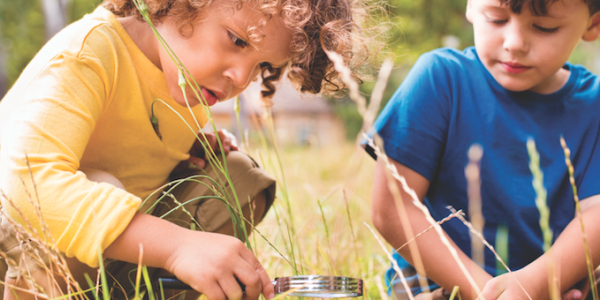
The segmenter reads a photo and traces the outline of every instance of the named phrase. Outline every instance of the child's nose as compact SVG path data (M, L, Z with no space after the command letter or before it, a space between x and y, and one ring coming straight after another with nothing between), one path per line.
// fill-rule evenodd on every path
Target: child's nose
M258 74L260 70L259 65L251 63L237 62L225 71L224 75L232 81L233 85L237 88L244 88L248 86L252 79L254 79Z
M508 27L504 38L504 42L503 46L505 50L513 53L520 52L527 52L529 49L529 45L525 31L522 27L517 24Z

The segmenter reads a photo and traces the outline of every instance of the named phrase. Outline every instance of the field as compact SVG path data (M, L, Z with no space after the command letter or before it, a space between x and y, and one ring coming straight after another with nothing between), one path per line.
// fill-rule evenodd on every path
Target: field
M254 233L252 239L256 245L257 256L271 277L305 274L334 275L364 278L368 298L380 299L381 295L377 285L383 282L383 273L389 265L383 249L378 243L366 224L370 224L370 193L375 162L361 149L350 142L333 147L323 148L288 148L280 152L282 169L278 170L272 165L264 164L271 174L276 174L278 181L277 200L265 220L256 228L267 240Z

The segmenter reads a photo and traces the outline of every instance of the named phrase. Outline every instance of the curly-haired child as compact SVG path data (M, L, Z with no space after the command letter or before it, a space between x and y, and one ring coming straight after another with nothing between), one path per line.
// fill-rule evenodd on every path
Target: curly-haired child
M66 256L75 280L85 287L84 272L93 276L99 264L99 255L122 263L111 262L107 268L111 276L118 278L131 276L125 263L138 263L157 268L156 275L168 272L212 299L255 299L261 294L271 299L274 291L268 275L251 251L239 239L226 235L234 232L226 205L216 199L197 201L185 206L205 231L194 231L157 217L167 212L169 205L158 205L150 215L141 211L142 199L150 196L180 172L188 174L190 164L203 169L214 179L217 175L203 156L204 149L195 134L207 121L204 107L240 94L255 77L262 76L265 100L274 95L274 84L287 68L289 79L304 92L334 91L343 88L324 50L334 51L345 57L350 65L358 56L353 44L360 29L353 18L360 5L346 0L312 1L271 1L149 0L144 4L155 27L189 72L185 76L198 82L199 94L195 94L188 83L184 96L180 83L179 69L131 0L106 0L98 9L66 28L49 41L31 62L0 104L0 185L4 215L1 221L0 250L8 255L9 267L5 299L35 297L27 290L32 276L50 297L55 297L67 291L64 282L44 283L49 271L42 262L22 255L24 240L16 237L12 222L29 226ZM256 224L262 219L274 199L275 181L250 158L236 150L234 141L225 134L219 134L223 144L219 146L214 135L207 135L205 145L224 155L230 178L245 218ZM211 184L187 182L169 193L181 202L212 194ZM120 288L126 297L129 279L118 282L124 287L110 286L117 298ZM185 224L191 222L184 212L170 219ZM186 123L196 127L192 132ZM235 209L239 203L229 203Z

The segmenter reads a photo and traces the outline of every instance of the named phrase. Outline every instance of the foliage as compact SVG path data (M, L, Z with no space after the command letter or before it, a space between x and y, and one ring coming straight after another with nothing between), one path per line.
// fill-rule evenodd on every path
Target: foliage
M466 0L389 0L390 5L388 9L393 23L397 24L397 28L390 38L389 42L396 55L396 63L408 62L411 66L422 53L444 46L444 39L449 36L455 36L459 40L458 48L463 48L473 44L472 26L465 18Z
M383 108L405 77L408 71L422 53L452 44L444 41L450 40L455 43L455 47L462 48L473 45L473 32L471 24L466 20L465 13L467 0L386 0L386 13L374 17L380 19L382 23L392 23L384 37L385 41L395 58L395 63L398 67L393 71L385 91L381 108ZM347 99L342 101L331 101L336 105L335 112L344 121L348 139L354 139L362 123L362 119L356 110L356 105L351 101ZM375 81L366 81L361 87L361 92L365 95L370 95L374 86ZM373 68L373 74L379 68Z
M45 42L44 31L44 20L40 1L36 0L22 0L18 1L4 0L0 0L0 43L3 53L6 54L6 71L8 79L8 86L11 86L28 63Z
M7 57L5 66L8 80L8 88L12 85L29 62L45 43L45 29L44 16L40 0L21 0L17 1L7 0L0 0L0 50ZM69 23L79 19L85 14L91 12L102 0L70 0L67 13L69 19Z

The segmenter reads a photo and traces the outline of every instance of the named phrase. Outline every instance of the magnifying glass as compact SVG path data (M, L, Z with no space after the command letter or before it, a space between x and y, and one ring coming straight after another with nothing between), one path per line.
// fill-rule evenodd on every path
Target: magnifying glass
M287 296L322 298L334 298L359 297L363 295L363 280L349 277L336 276L306 275L302 276L279 277L272 280L275 290L275 294L280 294L288 292ZM174 277L163 277L158 279L164 289L191 289L191 287Z

